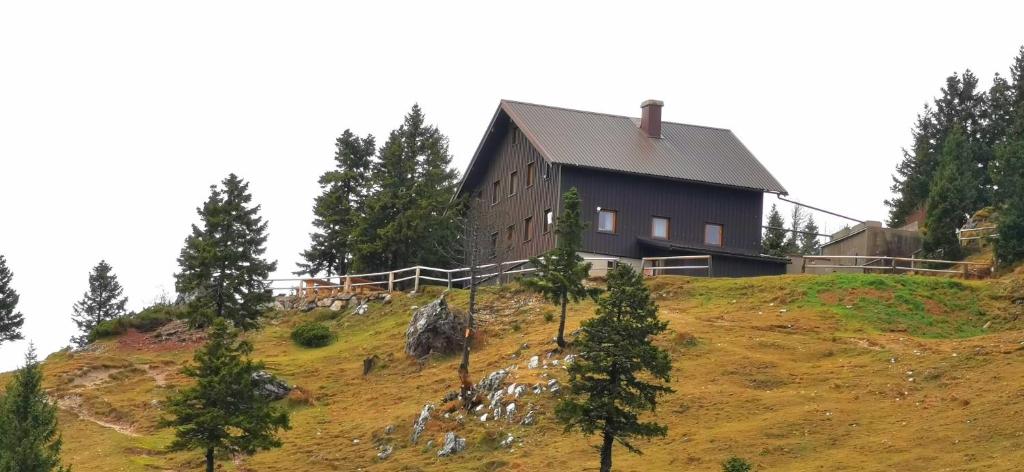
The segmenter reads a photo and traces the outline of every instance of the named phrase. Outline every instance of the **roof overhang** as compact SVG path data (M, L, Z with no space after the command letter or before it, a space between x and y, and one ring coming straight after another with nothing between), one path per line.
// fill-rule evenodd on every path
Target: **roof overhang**
M703 245L689 244L673 241L659 240L642 237L637 237L638 243L642 245L672 252L683 252L693 254L698 254L717 255L727 257L764 262L777 263L788 263L792 260L788 258L771 256L738 251L729 250L725 248Z

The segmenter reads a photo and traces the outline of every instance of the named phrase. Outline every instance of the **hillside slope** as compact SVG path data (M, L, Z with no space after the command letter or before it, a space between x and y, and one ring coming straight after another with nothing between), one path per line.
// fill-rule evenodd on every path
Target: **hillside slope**
M1004 281L965 282L925 277L833 275L733 279L657 278L649 283L670 330L656 341L673 355L673 393L661 400L656 417L670 427L667 438L637 442L646 454L637 456L615 449L616 470L717 470L720 462L733 454L746 458L760 470L1007 470L1024 460L1024 429L1019 419L1024 406L1022 304ZM441 396L457 387L456 356L416 362L403 354L404 333L413 307L426 304L441 291L432 289L415 297L397 293L392 304L373 304L366 315L325 311L271 313L264 329L248 335L268 369L312 396L282 401L292 412L293 429L283 434L284 448L224 463L224 470L281 471L308 470L443 470L472 471L597 470L596 439L564 433L552 417L555 395L527 393L520 401L519 418L531 404L538 419L536 425L451 417L436 412L419 444L409 445L412 423L426 402L441 406ZM53 354L44 363L48 387L61 404L65 458L78 471L198 470L200 454L164 453L172 433L156 428L164 398L185 381L177 371L201 340L162 343L138 332L99 342L87 352ZM530 356L545 358L558 323L544 320L554 308L514 287L488 288L483 296L482 333L473 353L472 370L476 380L500 368L516 366L509 381L530 385L566 377L561 365L527 370ZM292 326L309 319L324 319L338 335L338 342L320 349L299 348L288 338ZM468 439L466 452L440 459L426 441L438 444L449 429ZM568 332L593 312L593 304L585 303L569 311ZM382 362L364 378L363 359L377 354ZM395 453L383 461L377 458L378 444L393 444ZM453 306L465 307L466 294L456 290L449 298ZM510 449L497 444L510 433L516 440Z

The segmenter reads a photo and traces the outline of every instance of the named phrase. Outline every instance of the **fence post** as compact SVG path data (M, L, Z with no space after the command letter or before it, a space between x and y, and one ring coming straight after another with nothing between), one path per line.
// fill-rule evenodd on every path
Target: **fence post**
M963 279L968 279L969 271L969 265L966 263L962 263L963 269Z
M343 290L347 293L351 293L351 277L347 274L344 279L344 286Z
M892 265L892 274L896 274L897 272L897 260L894 258L893 257L891 267Z
M447 280L448 278L447 286L449 290L452 288L452 272L448 271L450 272L447 272Z
M710 278L713 276L712 263L712 256L708 255L707 258L708 274L708 278Z
M393 272L389 272L388 275L388 293L393 292L394 288L395 273Z
M805 274L806 272L807 257L806 255L801 258L801 274Z
M420 280L421 270L419 266L418 265L415 269L414 286L414 292L418 293L419 292Z

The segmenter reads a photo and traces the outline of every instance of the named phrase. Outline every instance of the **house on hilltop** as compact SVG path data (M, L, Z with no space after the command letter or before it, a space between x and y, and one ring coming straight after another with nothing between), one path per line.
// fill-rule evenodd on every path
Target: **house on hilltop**
M637 118L502 100L460 183L456 196L476 197L486 228L481 247L491 247L491 259L509 261L541 255L555 246L554 225L563 193L575 186L582 199L582 217L587 226L583 239L584 256L612 256L638 266L642 257L682 255L712 255L714 276L747 276L785 273L786 259L761 255L763 193L787 194L783 187L729 130L661 121L663 102L652 100L643 101L641 117Z

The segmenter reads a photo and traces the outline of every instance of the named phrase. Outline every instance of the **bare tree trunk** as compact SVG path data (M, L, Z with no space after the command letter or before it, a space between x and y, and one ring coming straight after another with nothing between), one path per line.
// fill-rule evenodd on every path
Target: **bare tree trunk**
M207 448L205 457L206 459L206 472L214 472L215 468L214 467L214 448Z
M600 452L601 461L600 470L602 472L610 472L612 465L612 450L614 435L606 428L603 433L603 443Z
M469 375L470 352L472 339L474 328L474 317L477 291L476 278L475 258L471 258L470 265L470 286L469 303L466 329L465 329L462 358L459 368L459 374L461 383L460 394L463 403L463 407L468 410L472 405L472 398L474 385Z
M567 300L564 296L561 301L561 314L559 327L556 342L559 348L564 348L566 344L564 337L564 332L566 320Z

